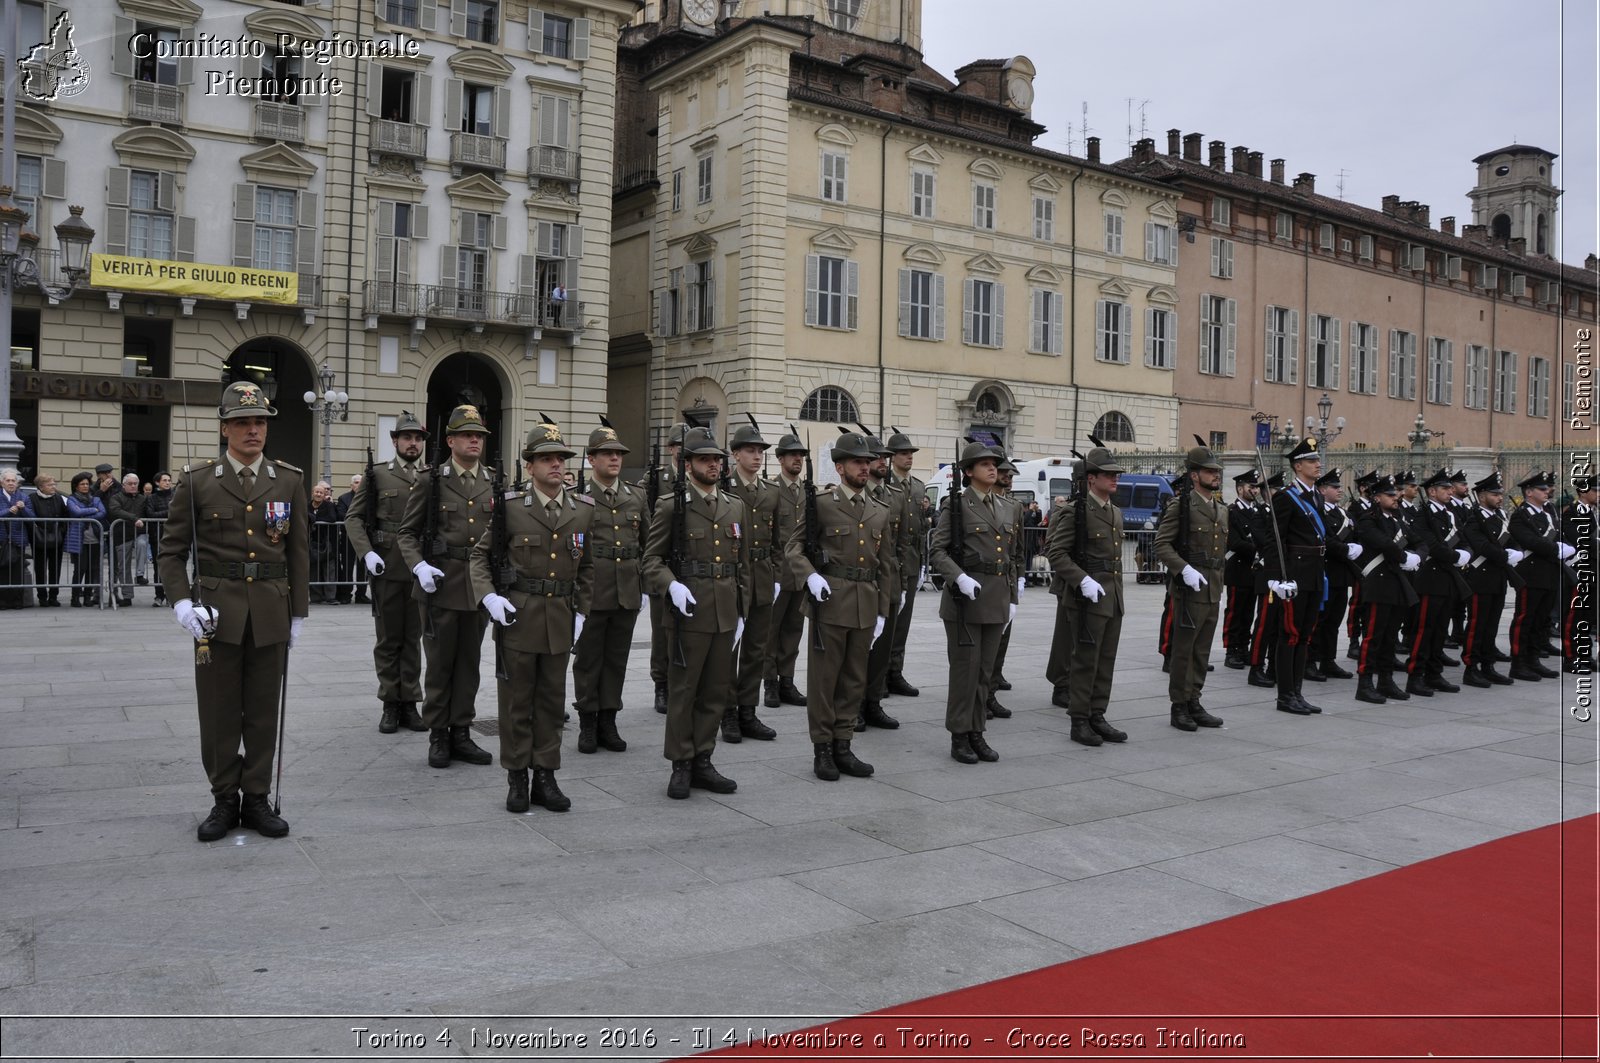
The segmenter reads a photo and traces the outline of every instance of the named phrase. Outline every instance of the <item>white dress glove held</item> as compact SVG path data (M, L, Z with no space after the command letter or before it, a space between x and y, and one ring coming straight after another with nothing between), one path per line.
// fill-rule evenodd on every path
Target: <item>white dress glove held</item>
M437 581L444 577L443 571L429 564L425 561L420 561L412 570L414 575L423 591L430 594L435 592L437 588Z
M886 624L886 617L881 615L876 618L872 636L869 645L869 650L883 634Z
M814 572L807 576L806 584L808 591L814 599L820 602L826 601L831 595L831 587L826 579L819 573Z
M497 593L492 592L483 599L482 604L484 608L494 622L502 626L509 626L515 622L517 610L508 599Z
M956 587L959 592L970 600L975 600L979 595L981 587L977 580L962 572L957 578Z
M1079 589L1081 594L1091 602L1096 603L1105 595L1104 587L1091 577L1085 576L1080 582Z
M1202 574L1190 565L1186 564L1180 574L1183 581L1190 590L1198 591L1201 587L1206 586L1208 582Z
M174 612L176 621L196 640L208 637L214 633L219 617L218 610L207 606L195 606L191 599L186 598L174 604Z
M1417 571L1420 565L1420 558L1417 554L1407 551L1404 556L1404 560L1401 567L1403 571L1410 572Z
M288 646L291 650L296 644L300 635L305 619L304 617L291 617L290 633L288 642Z
M683 615L687 617L694 615L692 607L697 601L686 585L674 580L669 586L668 593L673 606Z
M368 551L363 558L363 562L368 572L374 575L382 575L385 569L384 563L379 555L374 551Z

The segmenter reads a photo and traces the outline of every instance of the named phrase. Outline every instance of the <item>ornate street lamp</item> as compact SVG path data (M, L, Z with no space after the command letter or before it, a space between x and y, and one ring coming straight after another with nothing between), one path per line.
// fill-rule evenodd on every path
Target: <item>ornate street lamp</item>
M321 393L309 390L303 393L303 400L323 426L323 459L321 479L332 484L331 434L331 425L334 420L348 420L349 393L334 389L335 373L325 362L321 367L318 374L322 387Z
M1328 393L1324 392L1316 405L1319 413L1308 418L1307 429L1316 435L1319 453L1326 455L1328 446L1342 434L1346 425L1346 420L1342 415L1335 420L1331 418L1333 403ZM1330 431L1330 420L1332 427Z

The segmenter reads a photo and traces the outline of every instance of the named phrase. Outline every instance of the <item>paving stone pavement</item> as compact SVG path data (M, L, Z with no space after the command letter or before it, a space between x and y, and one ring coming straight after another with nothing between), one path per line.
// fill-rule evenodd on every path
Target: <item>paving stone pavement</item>
M1166 685L1154 648L1160 589L1131 584L1111 717L1131 735L1126 746L1076 747L1043 679L1055 599L1036 589L1026 593L1010 649L1011 719L989 724L999 764L962 766L947 757L944 643L932 591L920 599L906 670L922 696L885 703L902 727L858 735L855 750L878 768L872 780L816 781L803 709L761 710L779 739L718 747L717 765L740 783L737 794L667 800L661 717L650 711L647 620L638 626L619 725L629 750L579 756L570 724L560 777L574 810L507 815L500 767L426 768L424 734L378 734L367 609L317 606L293 655L282 793L291 836L272 841L244 831L202 846L193 831L211 803L199 760L188 641L163 608L110 611L29 610L0 618L0 814L0 1000L8 1059L55 1052L255 1054L489 1055L505 1034L584 1035L589 1058L659 1058L688 1053L729 1029L782 1030L1006 976L1276 903L1512 833L1596 811L1596 730L1573 719L1574 678L1370 707L1353 701L1354 681L1306 685L1322 716L1290 718L1215 654L1205 701L1228 725L1187 735L1168 727ZM479 718L495 718L491 642L485 640Z

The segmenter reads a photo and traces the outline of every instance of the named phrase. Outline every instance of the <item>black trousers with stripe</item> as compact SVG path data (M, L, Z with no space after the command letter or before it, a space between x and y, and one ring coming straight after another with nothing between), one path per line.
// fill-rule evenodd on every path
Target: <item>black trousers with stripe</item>
M1495 661L1495 641L1504 607L1506 594L1503 587L1498 593L1491 594L1480 592L1473 595L1467 603L1467 626L1463 643L1462 662L1468 669L1480 663L1492 665Z

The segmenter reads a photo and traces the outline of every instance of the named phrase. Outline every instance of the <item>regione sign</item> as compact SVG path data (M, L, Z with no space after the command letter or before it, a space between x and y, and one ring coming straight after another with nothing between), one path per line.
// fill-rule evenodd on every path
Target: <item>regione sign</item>
M293 305L298 301L298 275L292 272L99 254L92 254L90 281L95 287L232 301L266 302Z

